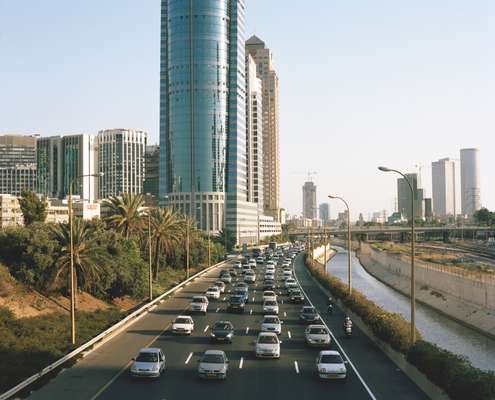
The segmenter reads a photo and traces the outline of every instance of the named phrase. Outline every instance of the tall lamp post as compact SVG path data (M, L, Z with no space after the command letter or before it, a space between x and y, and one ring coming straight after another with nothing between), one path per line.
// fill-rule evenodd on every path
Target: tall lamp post
M73 186L76 181L85 177L99 177L103 176L103 172L98 174L90 174L80 175L72 179L69 185L69 199L68 203L69 219L70 250L70 271L71 293L71 341L74 346L76 339L76 329L75 310L75 306L76 298L75 294L77 282L75 282L74 257L73 236L73 209L72 202L73 190Z
M410 336L411 344L414 344L416 340L415 317L415 226L414 199L415 195L413 187L411 183L404 173L397 170L381 166L377 168L383 172L393 172L398 174L402 176L407 183L410 189L411 193L411 270L410 295L411 305L410 303L411 311L411 329Z
M152 244L151 223L151 211L149 208L148 213L148 226L149 256L149 298L150 302L153 298L152 285Z
M349 295L353 294L352 293L352 284L351 261L351 250L352 252L351 243L351 236L350 213L350 209L348 204L343 198L338 196L329 195L327 196L331 199L336 199L342 201L345 205L347 209L347 245L348 272L348 285Z

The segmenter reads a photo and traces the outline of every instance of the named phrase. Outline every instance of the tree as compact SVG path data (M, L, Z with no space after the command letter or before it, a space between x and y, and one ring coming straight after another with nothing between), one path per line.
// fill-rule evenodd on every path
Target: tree
M220 231L219 235L212 239L216 242L224 246L225 247L227 252L231 252L234 247L236 242L236 237L234 233L234 232L227 230L224 230Z
M108 224L123 235L127 240L132 235L142 232L144 223L142 208L144 204L144 200L141 194L136 195L124 193L121 197L113 196L103 202L110 208L110 215L104 219Z
M33 191L29 190L25 190L21 192L21 197L19 200L21 211L23 215L24 223L26 226L30 225L35 222L45 222L47 215L47 204L46 199L40 199Z
M473 216L474 220L478 223L482 225L491 225L495 223L495 213L491 212L486 208L480 208L482 209L476 211Z

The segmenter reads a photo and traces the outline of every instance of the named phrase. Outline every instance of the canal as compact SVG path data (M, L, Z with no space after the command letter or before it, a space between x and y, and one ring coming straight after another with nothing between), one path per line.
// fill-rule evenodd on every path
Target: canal
M416 325L425 340L429 341L454 353L462 355L468 358L474 366L486 370L495 370L495 340L489 338L448 318L429 307L417 303L416 314ZM353 287L363 293L369 299L388 311L402 314L406 320L410 320L410 299L377 280L364 269L354 252L351 259ZM327 264L327 271L347 283L347 255L344 249L336 247L337 253Z

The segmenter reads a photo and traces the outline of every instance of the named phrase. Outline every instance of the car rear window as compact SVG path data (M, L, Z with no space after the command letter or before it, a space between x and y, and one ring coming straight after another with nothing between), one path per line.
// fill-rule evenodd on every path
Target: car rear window
M186 324L190 323L190 320L187 318L176 318L175 323L180 324Z
M311 328L309 332L311 334L319 335L323 335L328 333L325 328Z
M279 323L279 319L275 317L267 317L264 319L264 323L273 324L277 324Z
M278 343L278 341L276 337L274 336L263 335L259 337L258 342L258 343L263 344L274 344Z
M207 354L203 356L202 362L205 363L222 364L224 363L224 359L223 355L217 354Z
M158 357L157 353L145 352L140 352L136 359L137 362L156 362L158 361Z
M336 354L332 354L328 355L322 355L320 361L320 363L325 364L339 364L343 363L343 361L340 355Z

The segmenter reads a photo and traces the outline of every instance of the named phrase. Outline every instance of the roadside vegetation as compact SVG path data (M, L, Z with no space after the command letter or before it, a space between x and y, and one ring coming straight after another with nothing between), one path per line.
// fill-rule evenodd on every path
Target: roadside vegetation
M491 372L486 372L472 366L468 360L421 339L420 333L416 331L417 341L413 346L410 342L410 323L404 319L401 315L388 312L371 301L365 295L354 289L352 295L348 295L348 286L335 276L325 273L322 265L307 257L306 262L309 271L320 284L327 289L349 309L360 317L377 338L388 344L395 350L403 354L412 365L425 374L428 379L446 392L452 400L482 400L495 399L495 374Z

